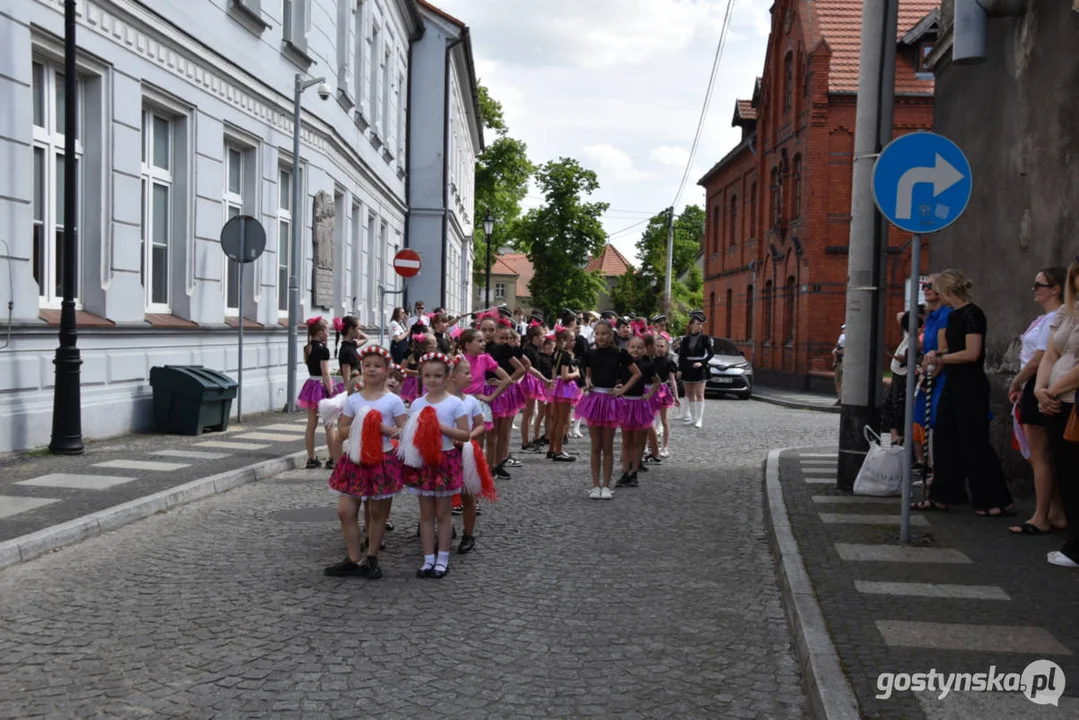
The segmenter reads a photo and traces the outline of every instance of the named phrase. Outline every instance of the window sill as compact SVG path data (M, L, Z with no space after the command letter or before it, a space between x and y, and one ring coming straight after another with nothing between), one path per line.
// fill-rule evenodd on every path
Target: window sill
M115 323L103 317L99 316L80 310L76 310L76 325L80 327L115 327ZM61 310L45 309L39 310L39 318L51 326L60 326Z
M184 319L168 313L146 313L144 316L145 321L152 327L175 328L189 328L193 329L200 328L198 324L192 321Z
M244 329L261 329L266 327L260 323L253 321L245 317L243 325ZM235 316L225 317L225 324L232 328L239 328L239 318Z
M235 20L256 35L260 35L270 27L269 23L262 19L261 15L235 0L233 0L229 6L228 14Z
M406 172L404 166L399 163L396 167L396 172L399 179L404 179Z
M370 125L362 109L358 107L357 108L354 115L354 122L361 132L366 132Z
M387 146L383 148L382 152L382 156L385 161L389 164L394 160L394 155Z
M338 103L346 113L351 111L355 104L353 100L346 90L340 88L337 93L337 101Z
M381 148L383 146L383 142L379 134L379 130L376 126L370 135L369 139L372 145L377 149Z
M282 52L289 60L302 69L306 71L314 63L314 59L309 56L306 51L288 40L284 40Z

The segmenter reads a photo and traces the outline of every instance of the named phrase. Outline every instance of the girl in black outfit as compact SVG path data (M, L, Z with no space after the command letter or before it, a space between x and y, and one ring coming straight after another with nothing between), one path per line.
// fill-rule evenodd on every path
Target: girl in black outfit
M687 326L687 334L682 340L678 351L679 367L682 377L688 407L684 424L693 425L698 428L702 427L705 399L704 395L705 385L709 372L709 360L714 356L712 338L702 332L705 319L703 312L694 310Z
M549 362L546 375L542 371L543 359L540 352L544 339L545 332L541 325L533 325L527 329L523 351L531 367L522 382L521 387L526 399L522 420L521 431L522 452L540 452L541 447L538 441L540 424L550 389L554 382L550 380ZM528 441L532 429L532 419L537 416L536 427L532 441Z
M976 515L992 517L1015 514L1014 505L1002 474L998 457L989 442L989 382L984 371L986 319L982 310L970 301L971 281L958 270L946 270L936 276L934 288L945 304L953 308L945 331L947 352L929 351L923 362L925 369L933 367L933 376L943 371L947 374L935 421L933 444L935 453L934 476L928 500L912 505L915 510L947 510L951 505L965 502L967 480Z
M593 499L612 499L610 484L613 471L613 442L615 430L621 424L621 395L640 380L641 373L627 352L614 346L614 332L608 320L601 320L596 325L594 335L595 347L587 354L583 363L586 379L586 393L578 405L576 413L588 423L591 441L591 461L592 487L589 497ZM623 380L624 373L629 375L628 381Z
M659 452L660 459L669 457L669 449L670 429L668 419L668 408L679 405L677 383L678 365L669 357L670 345L669 335L662 333L655 338L655 356L657 381L661 385L657 391L656 400L663 437L662 446Z
M622 429L622 458L623 474L615 487L638 487L638 474L648 431L652 427L654 420L652 397L656 390L654 385L655 373L653 360L646 353L646 340L640 336L635 336L628 342L626 351L640 374L635 377L630 370L624 368L621 379L625 382L622 400L622 417L620 425Z
M314 317L306 321L308 332L308 342L304 349L303 357L309 373L309 379L304 383L297 400L297 405L307 410L307 423L305 429L305 441L308 457L306 468L313 469L323 467L315 454L315 432L319 421L318 412L318 404L321 400L333 397L339 390L331 380L329 367L330 359L330 351L327 345L328 337L328 324L322 317ZM327 427L326 431L328 447L335 447L333 427ZM327 465L332 468L332 459Z
M337 354L342 380L345 390L351 394L356 388L352 386L361 380L361 362L358 351L360 346L367 342L367 336L361 331L358 318L351 316L342 317L340 336L342 337Z

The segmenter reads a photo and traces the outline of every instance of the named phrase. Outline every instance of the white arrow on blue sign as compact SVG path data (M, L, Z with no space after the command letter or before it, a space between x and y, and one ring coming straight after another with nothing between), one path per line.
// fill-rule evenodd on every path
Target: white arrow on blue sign
M966 208L972 192L972 172L966 157L957 145L943 136L929 132L916 132L897 138L884 148L874 166L872 182L876 204L888 221L902 229L915 234L924 234L938 231L954 222Z

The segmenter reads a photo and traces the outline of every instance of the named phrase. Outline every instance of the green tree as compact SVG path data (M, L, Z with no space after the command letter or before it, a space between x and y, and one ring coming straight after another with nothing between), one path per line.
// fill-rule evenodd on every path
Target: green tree
M509 136L501 104L492 98L485 86L479 84L478 89L482 123L489 130L493 130L496 137L477 158L475 170L474 233L475 259L474 272L482 274L486 271L486 237L482 221L489 211L496 221L491 238L492 259L498 248L514 243L516 223L521 216L521 203L527 193L529 181L536 168L527 157L527 145L522 141Z
M598 272L586 272L584 268L590 257L601 253L607 238L599 217L609 208L605 202L585 202L584 198L600 188L596 173L583 167L575 159L562 158L542 165L535 174L545 201L544 205L528 212L518 223L518 236L534 268L534 275L528 287L535 306L552 316L564 309L594 308L599 291L604 288L604 281Z

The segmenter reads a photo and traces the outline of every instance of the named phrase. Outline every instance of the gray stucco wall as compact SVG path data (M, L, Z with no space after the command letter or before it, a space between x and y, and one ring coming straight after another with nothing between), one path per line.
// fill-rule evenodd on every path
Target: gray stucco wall
M989 18L986 62L971 66L952 65L949 51L936 73L934 130L958 142L970 160L974 176L973 197L964 215L954 225L931 238L933 268L957 267L967 273L975 283L974 298L989 318L988 361L995 374L994 405L994 437L1010 474L1024 490L1026 473L1022 460L1010 448L1010 423L1004 389L1018 367L1016 338L1041 311L1031 300L1030 286L1040 267L1055 264L1067 265L1079 252L1079 97L1079 12L1074 11L1072 0L1038 0L1027 4L1028 12L1023 18Z

